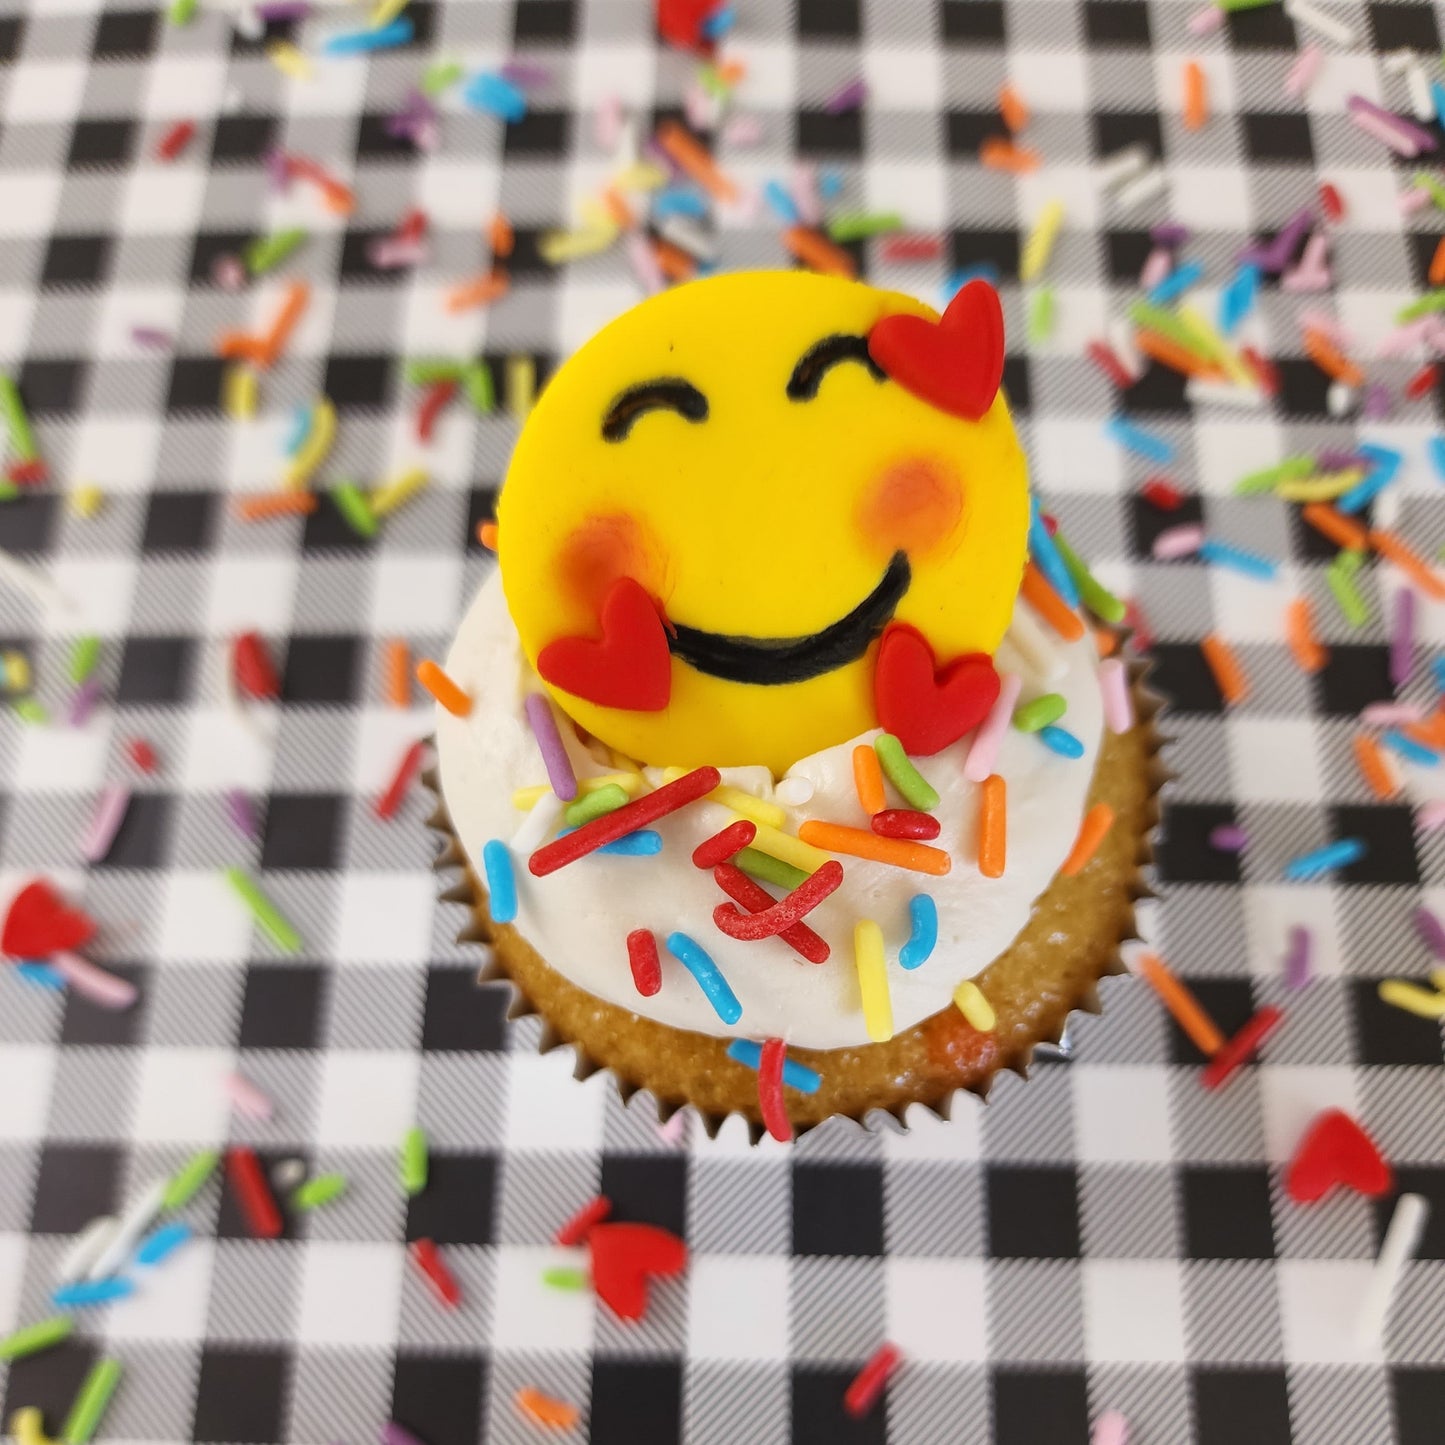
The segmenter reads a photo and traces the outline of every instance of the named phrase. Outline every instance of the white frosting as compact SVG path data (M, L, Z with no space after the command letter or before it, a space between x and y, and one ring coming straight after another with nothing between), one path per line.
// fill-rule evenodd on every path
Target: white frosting
M987 880L976 869L977 786L963 780L963 759L972 736L918 765L939 793L940 846L952 853L953 869L940 878L840 855L845 883L806 920L833 946L827 963L810 965L779 940L743 941L727 937L712 924L713 909L724 899L710 872L692 866L691 851L736 816L711 801L696 804L653 824L665 840L661 856L629 857L594 853L542 879L529 874L525 855L514 854L519 930L555 970L599 998L666 1025L716 1036L781 1037L802 1048L827 1049L867 1044L852 950L853 925L859 918L874 918L884 933L895 1030L900 1032L949 1005L954 989L1009 948L1072 846L1082 817L1103 728L1096 650L1089 633L1079 643L1057 646L1060 674L1037 683L1007 639L995 658L1000 671L1024 671L1024 700L1043 692L1061 692L1069 704L1062 723L1086 745L1080 760L1059 758L1034 737L1007 730L995 768L1008 780L1007 865L1003 878ZM479 877L488 839L513 840L525 818L511 804L514 790L547 778L521 702L535 686L495 573L483 586L459 629L445 669L475 700L466 720L438 709L437 738L442 789L456 834ZM675 929L693 936L711 955L743 1006L736 1026L722 1023L689 973L662 947L662 988L650 999L636 992L624 940L639 926L653 930L660 943ZM850 741L801 760L789 773L783 796L808 799L788 810L790 832L812 817L866 828L853 785ZM910 972L897 965L898 950L909 936L909 899L921 891L934 896L939 920L937 948L927 962ZM762 767L723 770L724 781L772 800L772 779ZM612 770L572 748L579 776Z

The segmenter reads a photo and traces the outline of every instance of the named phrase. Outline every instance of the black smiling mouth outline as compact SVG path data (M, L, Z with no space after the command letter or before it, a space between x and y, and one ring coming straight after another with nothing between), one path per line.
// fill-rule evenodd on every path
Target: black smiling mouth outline
M805 682L859 660L887 626L911 583L911 567L905 551L895 552L875 589L844 616L815 633L793 637L761 638L714 633L667 620L668 644L671 654L701 673L731 682L770 685Z

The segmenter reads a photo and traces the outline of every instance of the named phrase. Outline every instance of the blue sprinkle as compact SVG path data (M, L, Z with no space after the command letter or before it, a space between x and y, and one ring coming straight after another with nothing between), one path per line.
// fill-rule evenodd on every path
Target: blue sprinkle
M125 1298L134 1292L134 1283L120 1277L96 1281L82 1281L63 1286L52 1293L52 1304L61 1309L76 1308L102 1304Z
M840 195L844 186L844 178L840 171L833 169L829 169L820 173L816 181L818 192L823 199L833 199Z
M1261 271L1257 264L1249 262L1239 266L1219 299L1218 324L1220 331L1227 336L1231 335L1255 307L1261 278Z
M1083 756L1085 750L1083 742L1069 731L1056 725L1042 727L1035 735L1052 751L1061 756L1071 759L1076 759Z
M1077 608L1081 602L1078 588L1043 520L1037 498L1030 496L1030 521L1028 535L1028 547L1034 561L1050 584L1070 608Z
M1114 416L1105 425L1106 435L1125 449L1135 453L1158 465L1164 465L1172 462L1175 456L1175 447L1165 439L1140 427L1121 416Z
M23 962L15 966L15 973L26 982L58 992L64 992L67 986L64 976L48 964L37 962Z
M770 179L763 188L764 198L782 223L788 225L796 225L802 221L793 198L785 186L776 179Z
M662 851L663 841L660 833L651 829L638 829L600 847L595 852L631 857L654 856ZM575 828L567 827L559 831L559 837L575 831Z
M1435 112L1435 119L1445 122L1445 88L1438 80L1430 80L1430 91Z
M652 199L652 215L656 220L670 215L684 215L705 219L708 215L708 204L706 198L699 192L687 186L671 186L657 192Z
M1364 856L1367 850L1366 842L1357 838L1346 838L1294 858L1285 865L1282 876L1291 881L1304 881L1316 878L1334 869L1348 866Z
M717 40L724 36L734 27L736 20L736 11L733 5L723 5L705 18L701 26L701 32L706 39Z
M1204 275L1204 266L1202 262L1195 260L1175 269L1147 293L1147 300L1156 305L1164 305L1173 301L1198 282Z
M910 937L900 950L899 961L901 967L910 970L918 967L930 957L936 946L938 921L937 909L934 899L929 894L917 894L910 899L909 906L911 925Z
M1445 481L1445 438L1431 437L1427 443L1427 447L1430 460L1440 480Z
M1441 754L1437 751L1421 744L1395 729L1390 729L1381 734L1381 743L1386 747L1408 761L1424 766L1435 766L1441 761Z
M782 1074L784 1085L806 1094L816 1093L821 1086L821 1077L815 1070L785 1057ZM756 1040L734 1039L728 1044L727 1055L734 1061L756 1070L760 1066L761 1046Z
M1272 580L1277 576L1278 566L1274 561L1255 553L1215 540L1206 539L1199 547L1198 555L1208 561L1260 580Z
M302 405L294 409L290 429L283 444L283 448L287 456L296 456L304 445L311 431L313 413L310 407Z
M1432 663L1432 671L1437 689L1445 692L1445 656L1435 657Z
M179 1221L159 1227L142 1240L138 1247L135 1257L136 1263L143 1266L152 1266L160 1263L176 1250L192 1238L191 1227Z
M490 898L489 907L493 922L510 923L516 919L518 909L515 877L510 852L506 844L499 840L488 840L483 849L483 861Z
M952 272L945 283L942 293L942 302L945 308L970 281L983 280L992 285L997 285L999 274L997 266L990 262L984 262L960 268Z
M1358 452L1372 464L1365 477L1336 500L1335 505L1341 512L1352 514L1361 510L1393 481L1403 461L1403 455L1396 450L1369 443L1361 443Z
M492 72L480 72L467 82L462 93L463 100L470 106L495 114L508 122L520 122L526 115L527 104L524 92L501 76Z
M682 932L673 932L666 938L666 947L683 965L693 977L720 1019L727 1024L735 1024L742 1016L742 1007L711 957L695 940Z
M342 33L330 36L322 45L322 53L331 56L340 56L361 54L408 44L414 37L414 24L410 18L403 16L382 27Z

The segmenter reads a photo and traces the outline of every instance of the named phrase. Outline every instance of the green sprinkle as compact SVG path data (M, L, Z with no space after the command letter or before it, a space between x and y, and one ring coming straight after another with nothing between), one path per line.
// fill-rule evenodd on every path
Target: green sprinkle
M405 1134L402 1142L399 1164L399 1176L403 1190L408 1197L414 1197L425 1189L428 1177L428 1142L426 1134L421 1128L414 1127Z
M443 360L420 359L406 362L403 369L404 380L410 385L430 385L439 381L458 380L462 378L465 369L461 363Z
M18 388L13 380L7 376L0 374L0 413L8 430L11 447L21 461L33 461L38 455L33 433Z
M86 1376L65 1423L62 1436L65 1445L87 1445L95 1433L121 1377L122 1367L118 1360L108 1358L97 1361Z
M195 1154L170 1178L162 1199L162 1208L167 1211L175 1211L185 1206L199 1191L213 1174L219 1162L219 1153L212 1150L204 1150Z
M23 722L35 726L46 726L50 721L50 713L35 697L27 697L13 699L10 704L13 711Z
M696 77L705 90L712 96L722 99L727 99L732 90L714 65L706 64L699 67L696 73Z
M762 881L771 883L791 891L806 881L809 875L803 871L758 849L748 847L739 851L732 860L743 872Z
M98 636L89 635L77 639L72 646L69 662L69 676L72 684L79 685L86 681L94 671L100 654L101 642Z
M1016 708L1012 718L1013 727L1022 732L1032 733L1057 722L1067 711L1067 701L1063 695L1050 692Z
M465 72L461 63L454 61L435 62L425 70L422 81L422 89L427 96L434 98L459 81Z
M1438 289L1426 293L1397 312L1395 318L1397 323L1403 324L1433 313L1445 310L1445 289Z
M544 1284L554 1288L575 1291L584 1290L588 1284L588 1277L585 1271L579 1269L554 1267L543 1270L541 1278Z
M1225 12L1243 11L1257 9L1277 3L1279 0L1215 0L1217 8Z
M27 1357L58 1345L70 1336L73 1326L69 1316L59 1315L17 1331L0 1340L0 1360L12 1360Z
M1307 455L1288 458L1274 466L1250 473L1238 480L1232 489L1236 496L1252 495L1271 491L1282 482L1305 479L1314 474L1316 467L1314 461Z
M231 867L224 870L224 876L234 890L248 906L256 921L280 948L287 952L296 953L301 952L302 942L300 935L284 916L266 896L255 881L240 867Z
M253 276L259 276L275 268L301 246L310 236L304 228L291 228L253 241L246 249L244 256L246 266Z
M1054 541L1068 571L1079 591L1082 601L1087 608L1106 623L1115 624L1122 622L1126 614L1126 604L1101 584L1061 535L1055 534Z
M309 1180L294 1191L291 1197L292 1205L299 1210L309 1211L330 1203L342 1195L348 1187L346 1177L339 1173L330 1173Z
M329 495L344 519L354 532L365 538L376 537L379 525L370 503L365 495L353 482L340 482L331 489Z
M478 360L468 366L463 374L463 382L469 402L477 413L483 415L491 414L495 407L495 396L492 375L489 367L484 361Z
M904 224L902 215L896 211L875 213L852 213L833 218L827 225L828 236L835 242L850 242L901 230Z
M1427 171L1417 171L1412 178L1413 186L1426 190L1436 208L1445 210L1445 186L1437 179Z
M1332 565L1338 568L1343 575L1353 578L1360 570L1366 559L1367 554L1365 550L1357 547L1343 549L1337 553Z
M931 811L940 802L938 793L917 770L907 756L899 739L892 734L882 733L875 739L874 748L884 773L907 803L913 808L925 812Z
M11 482L7 479L0 478L0 502L15 500L20 497L22 490L19 485Z
M570 827L577 827L612 812L626 804L630 800L626 790L616 783L609 783L589 793L584 793L564 808L564 821Z
M1056 303L1055 293L1052 287L1042 285L1035 294L1030 309L1027 327L1028 340L1035 345L1042 344L1052 335L1055 323Z
M1140 299L1129 306L1127 316L1139 326L1151 330L1168 339L1194 355L1207 355L1201 348L1199 335L1182 319L1169 311Z
M171 24L181 26L189 24L196 14L198 7L198 0L172 0L168 15Z
M1325 571L1326 581L1342 614L1350 625L1357 628L1363 626L1368 619L1369 609L1354 580L1353 572L1332 563Z

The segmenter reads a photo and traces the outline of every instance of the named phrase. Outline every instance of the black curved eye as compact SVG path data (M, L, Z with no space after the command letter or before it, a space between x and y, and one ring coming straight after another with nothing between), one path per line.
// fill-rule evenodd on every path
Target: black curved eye
M793 401L806 401L815 398L824 377L831 368L843 362L860 362L868 368L876 380L886 380L886 375L869 354L867 338L861 335L837 334L821 339L799 360L787 384L786 394Z
M657 378L629 388L614 400L602 422L601 434L605 441L618 442L625 439L638 419L651 410L671 410L694 423L706 421L709 411L707 399L694 385L680 378Z

